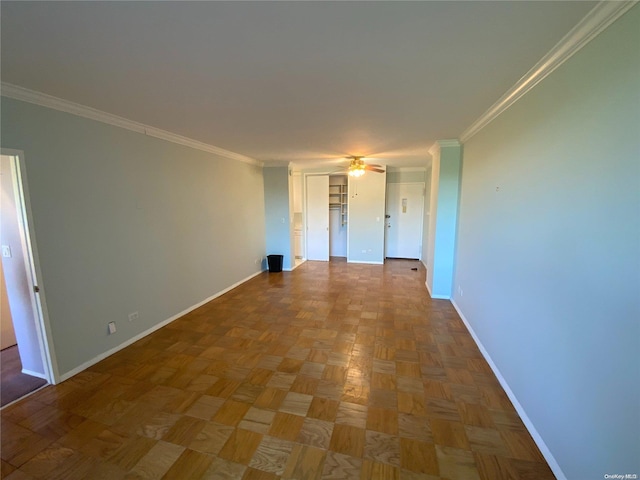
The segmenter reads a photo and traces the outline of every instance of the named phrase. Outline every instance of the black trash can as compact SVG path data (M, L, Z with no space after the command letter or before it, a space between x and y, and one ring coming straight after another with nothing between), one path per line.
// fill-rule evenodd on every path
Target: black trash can
M283 259L283 255L269 255L267 256L269 271L270 273L281 272L282 272Z

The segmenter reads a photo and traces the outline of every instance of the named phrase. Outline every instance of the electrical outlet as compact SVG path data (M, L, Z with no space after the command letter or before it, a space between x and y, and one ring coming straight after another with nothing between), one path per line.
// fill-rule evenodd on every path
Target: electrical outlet
M458 287L458 293L462 298L463 294L463 291L460 285Z
M138 319L139 317L139 315L137 311L129 314L128 317L129 321L131 322Z
M110 322L108 325L108 330L109 334L114 334L116 331L116 326L115 322Z

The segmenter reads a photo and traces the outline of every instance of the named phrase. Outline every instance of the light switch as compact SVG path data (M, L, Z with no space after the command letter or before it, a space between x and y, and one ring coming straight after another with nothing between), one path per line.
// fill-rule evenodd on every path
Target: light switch
M108 328L109 334L114 334L116 331L116 327L115 322L111 322L108 324Z
M10 258L12 257L11 253L11 249L9 245L2 245L2 256L6 258Z

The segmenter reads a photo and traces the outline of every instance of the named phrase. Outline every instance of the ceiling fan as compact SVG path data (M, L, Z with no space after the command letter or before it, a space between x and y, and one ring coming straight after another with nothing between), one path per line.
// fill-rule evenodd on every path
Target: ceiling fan
M378 173L383 173L385 172L380 165L370 164L365 164L362 156L350 156L350 164L347 170L348 175L355 177L359 177L364 175L365 171L370 171Z

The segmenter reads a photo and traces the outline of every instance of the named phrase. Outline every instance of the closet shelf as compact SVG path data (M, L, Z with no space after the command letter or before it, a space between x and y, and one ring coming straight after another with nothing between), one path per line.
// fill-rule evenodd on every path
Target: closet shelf
M341 227L345 227L347 225L348 215L348 179L346 175L342 175L338 176L331 176L329 188L329 209L333 211L339 210L340 214L340 223Z

